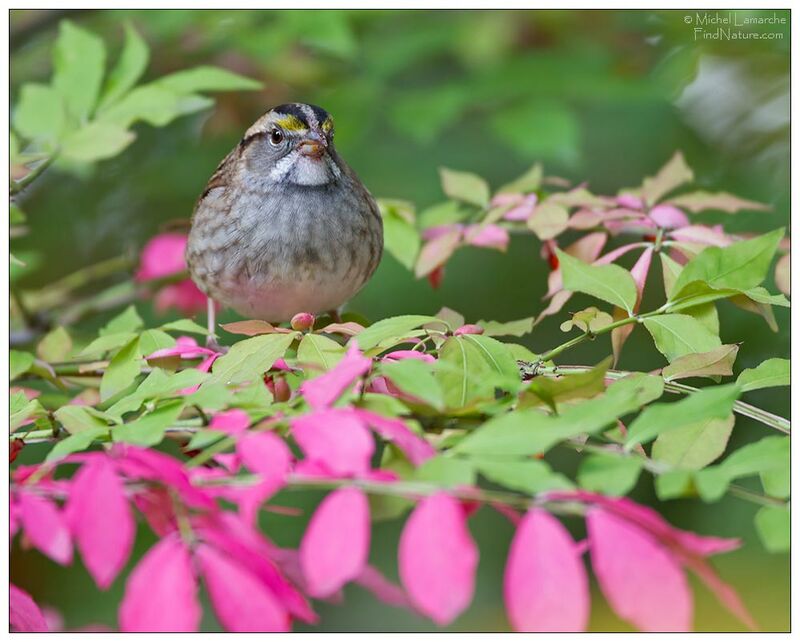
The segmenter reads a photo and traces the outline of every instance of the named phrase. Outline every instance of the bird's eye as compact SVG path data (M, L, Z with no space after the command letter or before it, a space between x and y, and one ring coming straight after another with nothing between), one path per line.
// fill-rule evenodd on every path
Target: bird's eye
M282 130L276 127L272 129L269 135L269 140L272 145L276 146L282 143L284 139L284 134Z

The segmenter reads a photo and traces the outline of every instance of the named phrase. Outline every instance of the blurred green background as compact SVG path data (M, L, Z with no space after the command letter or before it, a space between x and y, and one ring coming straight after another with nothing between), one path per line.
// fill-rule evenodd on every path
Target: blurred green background
M541 159L548 173L587 183L595 193L614 193L656 171L676 149L683 150L701 189L724 190L772 205L772 212L701 216L702 223L724 222L729 231L763 232L789 223L789 11L777 12L787 23L741 28L773 35L759 40L706 39L694 32L697 11L169 11L119 10L111 11L11 11L11 104L21 83L48 79L58 20L65 17L103 37L113 61L122 43L124 21L130 20L152 48L146 79L196 65L215 64L264 82L263 91L216 94L216 107L158 129L136 125L137 140L120 156L81 172L49 171L21 200L32 233L15 242L15 253L30 264L14 279L24 289L35 289L82 266L136 250L170 220L186 218L212 171L249 125L271 105L292 101L312 102L328 108L337 123L337 147L376 197L408 199L421 208L442 200L436 169L441 166L476 172L498 187ZM436 291L386 255L374 279L348 307L372 319L406 313L434 313L445 304L474 320L511 320L539 313L548 270L533 236L514 237L507 254L476 248L461 249L448 265L442 286ZM766 553L753 532L754 505L728 498L714 506L686 500L658 504L650 477L644 473L633 497L657 506L674 524L709 534L743 537L744 548L714 561L723 578L735 586L764 630L789 630L789 557ZM79 564L64 570L36 553L13 550L12 580L61 613L68 629L98 623L113 626L124 583L121 579L106 593L98 593ZM477 591L471 608L450 630L508 630L502 606L502 570L512 530L505 520L484 507L470 523L482 551ZM435 630L425 619L383 605L359 588L348 588L342 605L319 604L322 631ZM762 319L723 302L721 306L722 342L743 342L736 366L752 367L770 356L789 356L789 310L776 309L780 332L771 333ZM697 630L741 629L706 589L695 584ZM374 526L372 561L396 579L395 554L401 519ZM649 337L636 331L626 345L619 367L650 370L663 364ZM305 520L269 514L264 527L278 542L297 545ZM522 341L537 352L562 342L558 316L545 321ZM779 388L749 393L749 401L787 417L790 393ZM591 630L627 630L596 593L592 609ZM611 351L607 338L569 353L571 363L595 363ZM731 447L762 437L766 428L738 417ZM296 492L283 494L277 501L310 509L320 496ZM555 451L551 459L562 471L575 472L575 453ZM647 310L661 292L656 268L642 307ZM139 556L153 538L143 527L136 547ZM43 453L33 446L24 451L26 461L40 458ZM138 308L147 321L157 320L146 302ZM87 331L107 320L105 316L86 323ZM739 17L774 13L736 11ZM218 627L209 614L203 628Z

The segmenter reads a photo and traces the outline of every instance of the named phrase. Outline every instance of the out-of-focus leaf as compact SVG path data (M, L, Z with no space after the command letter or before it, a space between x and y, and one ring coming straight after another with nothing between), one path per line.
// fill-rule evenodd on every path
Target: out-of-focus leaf
M417 217L420 229L427 229L433 227L455 223L463 220L469 215L469 209L464 207L456 201L450 200L437 204L420 211Z
M735 344L726 344L705 353L690 353L677 358L661 371L666 382L691 377L714 377L732 375L732 367L737 355L739 346Z
M112 319L104 326L100 329L99 334L101 337L121 333L128 333L135 332L141 329L144 325L143 321L136 310L135 306L131 305Z
M73 405L65 405L53 412L55 417L69 433L73 435L87 431L95 431L96 434L98 430L105 432L109 430L109 425L96 412L92 412L88 407Z
M737 379L737 383L741 386L743 392L764 388L783 386L790 386L790 362L788 359L776 358L771 358L761 363L755 368L743 370Z
M790 441L788 437L776 436L770 436L742 447L737 450L720 463L706 468L695 473L695 485L703 501L712 502L719 500L725 492L729 484L736 479L776 470L789 470Z
M37 353L40 358L48 362L57 362L66 360L72 349L72 340L65 328L58 326L42 338L37 347Z
M221 91L256 90L262 88L262 83L245 77L222 68L210 66L201 66L194 68L173 73L158 79L154 84L160 87L171 90L180 94L191 94L197 92Z
M9 379L12 381L28 371L34 363L35 359L33 355L27 352L15 350L9 350Z
M102 110L115 102L133 87L145 71L149 58L149 50L146 43L130 23L126 23L124 27L125 33L125 41L117 63L108 75L98 109Z
M345 353L345 350L343 346L329 338L318 334L305 334L300 342L297 351L297 358L300 363L318 366L323 371L329 370L341 360Z
M77 26L69 21L65 20L60 23L59 34L54 47L53 58L54 73L53 78L53 85L64 98L68 112L79 123L84 123L91 114L97 102L104 73L106 53L103 42L98 36Z
M743 210L760 211L770 211L770 206L761 203L740 198L727 192L713 192L701 191L682 194L669 199L669 203L695 213L707 210L718 210L733 213Z
M59 139L64 129L66 122L65 109L62 96L56 90L49 86L36 84L26 84L21 87L18 102L13 112L13 124L16 131L23 136L30 139L43 139L47 141L55 141Z
M714 334L692 317L684 314L667 314L644 319L644 325L653 337L657 349L671 362L676 359L688 354L709 352L721 346L721 342L718 336Z
M101 379L100 392L101 400L105 401L130 386L139 374L141 369L139 343L138 337L136 337L119 350L109 364Z
M237 342L231 348L229 352L215 361L211 379L206 383L213 383L220 382L229 384L260 380L262 375L274 364L277 359L282 358L296 335L292 334L270 334L257 336Z
M568 489L574 488L574 484L564 475L554 472L546 462L534 459L504 458L491 458L475 457L468 459L479 473L492 482L514 490L533 495L547 490Z
M470 485L475 483L475 469L469 461L440 455L426 461L415 470L413 478L418 481L433 483L443 488Z
M790 253L787 253L778 260L775 267L775 283L779 290L786 296L790 296Z
M519 192L524 193L533 192L537 190L541 187L543 176L543 169L542 164L537 162L521 176L498 189L498 193L515 193Z
M534 317L528 317L520 320L504 322L479 320L477 324L484 329L484 336L515 336L519 337L532 332L534 324Z
M735 422L733 413L724 418L708 418L695 423L681 426L673 430L661 433L653 444L652 455L653 459L666 463L680 470L700 470L721 456L724 452Z
M580 126L577 118L569 107L561 103L545 102L537 100L508 107L496 113L490 120L490 127L497 137L512 149L527 157L552 159L571 165L577 161L580 132Z
M654 404L642 411L629 427L625 445L628 450L636 444L645 443L664 433L709 419L726 419L732 411L733 405L741 391L735 383L727 385L710 387L693 393L683 400L671 403Z
M128 146L135 138L134 134L114 124L97 121L89 124L65 136L62 142L61 153L67 159L82 162L89 162L106 159L115 156Z
M790 513L788 507L766 506L760 508L755 517L755 525L759 536L766 550L772 553L786 552L790 550Z
M205 97L193 94L180 94L173 90L154 84L150 84L136 88L104 111L98 117L99 121L109 123L125 129L138 121L143 121L153 126L160 127L168 124L177 117L205 109L213 104L213 100Z
M469 101L469 92L459 85L434 86L423 90L402 92L390 106L389 115L392 125L401 133L409 136L417 142L423 144L430 144L447 127L456 123Z
M612 496L624 496L635 486L642 468L642 462L636 457L610 453L608 454L592 454L586 457L582 461L577 474L577 481L582 488Z
M665 195L680 186L695 179L693 172L686 162L681 152L676 152L674 156L662 167L654 177L645 178L641 192L646 203L651 206L657 202Z
M485 180L478 175L468 172L457 171L442 167L439 170L442 188L443 192L450 198L483 208L487 206L489 202L490 192L489 187Z
M631 315L637 299L637 289L630 272L616 265L591 265L577 259L562 251L556 249L562 274L563 282L565 290L582 292L603 300L627 311Z
M537 205L532 215L527 221L527 227L532 230L537 237L541 240L546 240L554 238L560 234L567 228L569 217L567 209L561 205L553 203L548 200Z
M462 233L460 229L454 228L425 243L418 255L415 267L415 275L419 278L427 275L432 272L437 268L445 264L459 246L461 241Z
M409 270L413 269L421 244L420 236L414 225L413 209L406 209L406 216L399 205L394 202L385 202L380 202L384 228L384 244L387 251Z

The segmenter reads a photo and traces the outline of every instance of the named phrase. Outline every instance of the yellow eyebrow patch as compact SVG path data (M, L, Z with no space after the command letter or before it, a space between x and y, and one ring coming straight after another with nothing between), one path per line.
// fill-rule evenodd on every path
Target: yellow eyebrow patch
M333 123L332 119L329 117L322 123L321 127L323 131L323 132L328 133L333 129Z
M308 129L307 125L294 115L279 116L275 121L275 123L288 131L304 131Z

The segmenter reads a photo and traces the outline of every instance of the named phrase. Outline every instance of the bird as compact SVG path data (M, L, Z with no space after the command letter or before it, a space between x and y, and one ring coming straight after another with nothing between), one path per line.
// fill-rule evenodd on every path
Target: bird
M185 256L191 278L208 297L209 333L214 337L215 302L233 309L246 318L276 323L288 321L296 314L336 311L365 285L379 265L383 249L383 225L379 207L366 187L338 153L334 144L335 125L330 114L321 107L303 103L287 103L271 108L253 124L212 174L194 208Z

